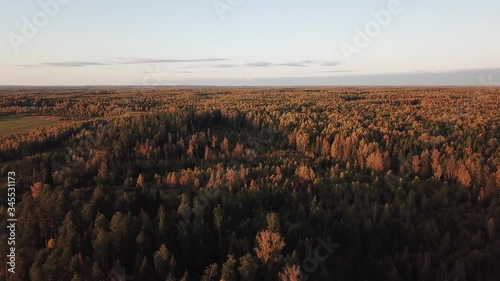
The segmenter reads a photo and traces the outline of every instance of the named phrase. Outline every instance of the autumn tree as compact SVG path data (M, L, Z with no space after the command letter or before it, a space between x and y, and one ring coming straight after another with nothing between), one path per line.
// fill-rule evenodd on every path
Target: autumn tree
M155 253L154 256L154 266L156 274L157 277L162 278L166 278L168 271L168 265L169 253L167 247L163 243Z
M255 281L257 277L258 263L257 258L248 252L247 254L241 257L240 257L239 261L238 272L240 276L242 281Z
M219 268L217 264L215 263L213 263L205 268L204 274L201 280L204 281L215 281L217 277L219 274Z
M282 281L298 281L302 280L302 274L300 268L300 266L296 265L285 265L282 270L279 274L279 279Z
M285 245L285 243L280 231L279 219L276 213L272 213L267 216L267 229L259 232L256 238L256 244L255 251L257 255L261 262L269 268L277 265L281 263L283 257L282 255L282 251Z
M221 274L221 281L235 281L237 280L236 271L236 262L237 262L233 255L228 255L228 257L225 263L223 264Z

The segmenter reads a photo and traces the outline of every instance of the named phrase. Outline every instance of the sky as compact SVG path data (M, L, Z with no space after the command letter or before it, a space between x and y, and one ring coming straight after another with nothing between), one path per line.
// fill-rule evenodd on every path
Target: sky
M0 85L247 85L251 86L286 85L464 85L485 86L500 85L500 0L469 1L457 0L343 0L161 0L156 1L116 0L0 0Z

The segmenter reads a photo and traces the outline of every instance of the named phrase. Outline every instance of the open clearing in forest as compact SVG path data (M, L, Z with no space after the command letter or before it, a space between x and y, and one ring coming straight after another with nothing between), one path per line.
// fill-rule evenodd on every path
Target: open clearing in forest
M42 118L34 117L18 117L10 115L6 116L0 116L0 136L4 136L17 133L23 133L35 128L39 127L53 124L57 122L57 121Z

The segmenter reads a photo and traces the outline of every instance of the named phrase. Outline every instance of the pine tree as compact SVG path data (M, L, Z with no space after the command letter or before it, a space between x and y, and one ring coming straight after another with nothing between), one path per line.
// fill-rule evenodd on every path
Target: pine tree
M487 227L487 233L491 240L492 239L495 237L495 223L493 218L491 218L488 220Z
M152 270L150 262L148 258L148 257L144 256L143 260L140 267L138 279L141 280L151 280Z
M165 236L167 235L168 230L167 215L165 209L166 208L162 205L160 205L159 209L158 207L157 217L158 231L160 236L160 240L162 241L165 240Z
M93 243L93 247L95 260L99 262L101 265L101 267L106 268L108 261L110 253L109 249L110 239L108 231L104 229L100 229L97 231L97 235Z
M59 236L56 241L57 241L56 246L57 248L62 250L66 259L71 258L77 251L79 237L77 229L73 222L72 218L72 214L70 211L66 216L60 229L59 230Z
M233 255L228 255L228 259L226 261L223 265L221 273L221 281L235 281L237 280L236 275L236 260Z
M282 230L281 229L279 218L279 215L276 213L269 213L266 217L267 226L267 230L278 233Z
M256 275L258 268L258 263L257 259L253 255L249 253L239 258L240 264L239 262L238 272L240 276L242 281L255 281L257 276Z
M118 212L113 215L110 224L110 237L112 248L112 252L113 256L118 257L122 256L120 254L125 254L125 249L122 250L123 244L127 237L129 233L129 226L127 222L127 219L123 213Z
M186 270L183 276L179 281L189 281L190 279L189 280L189 275L187 271Z
M101 270L97 261L96 260L93 264L92 268L92 272L91 274L92 280L104 280L104 276Z
M220 205L218 205L214 210L214 224L218 232L219 240L219 245L220 257L222 260L223 254L223 249L222 234L223 214L222 209Z
M136 188L137 187L143 188L144 186L144 178L142 174L142 172L138 177L136 184Z
M166 277L168 272L168 265L169 253L167 247L163 244L162 244L159 249L159 250L155 252L154 257L154 264L155 268L156 276L162 279Z

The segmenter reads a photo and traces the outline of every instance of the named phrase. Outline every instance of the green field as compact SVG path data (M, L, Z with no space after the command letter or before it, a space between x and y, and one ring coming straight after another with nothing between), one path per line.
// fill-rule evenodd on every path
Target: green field
M31 117L23 117L19 118L14 116L0 116L0 136L3 136L16 133L22 133L38 127L53 124L55 123L55 121L39 119Z

